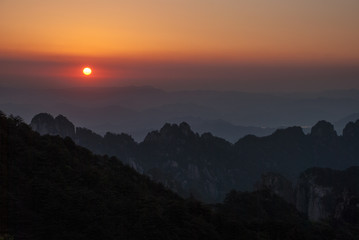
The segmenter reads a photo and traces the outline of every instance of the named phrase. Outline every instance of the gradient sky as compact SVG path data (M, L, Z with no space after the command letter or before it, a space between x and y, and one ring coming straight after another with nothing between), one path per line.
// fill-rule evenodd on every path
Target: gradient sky
M353 0L181 0L139 0L135 1L113 0L0 0L0 85L31 85L56 86L89 85L153 85L166 88L200 88L252 90L317 90L327 83L326 88L358 88L359 44L359 0ZM81 77L81 66L92 65L94 72L91 82Z

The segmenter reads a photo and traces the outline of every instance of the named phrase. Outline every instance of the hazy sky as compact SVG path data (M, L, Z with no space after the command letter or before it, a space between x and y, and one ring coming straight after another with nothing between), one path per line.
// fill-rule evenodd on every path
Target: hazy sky
M153 85L166 88L213 88L251 90L284 90L358 87L359 45L359 0L174 0L138 0L134 1L112 0L0 0L0 85L31 85L35 84L47 86L96 85ZM81 67L90 64L94 71L90 81L81 77Z

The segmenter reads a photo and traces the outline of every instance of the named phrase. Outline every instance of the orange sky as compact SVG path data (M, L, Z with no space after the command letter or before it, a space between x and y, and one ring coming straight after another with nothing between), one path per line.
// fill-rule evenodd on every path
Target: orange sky
M351 0L220 0L138 0L134 1L114 0L0 0L0 53L13 54L89 56L150 58L190 58L210 59L216 58L246 61L247 60L286 60L359 62L359 0Z
M148 85L168 89L212 89L262 91L272 90L277 91L317 90L337 88L359 88L359 0L138 0L134 1L114 0L0 0L0 85L53 87L60 86L100 86ZM85 80L82 71L83 66L93 66L93 75Z

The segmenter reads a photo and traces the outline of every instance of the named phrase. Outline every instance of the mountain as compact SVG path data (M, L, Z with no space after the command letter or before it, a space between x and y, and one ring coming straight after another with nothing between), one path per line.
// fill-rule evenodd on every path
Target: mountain
M335 129L340 132L343 131L343 130L348 122L354 122L359 119L359 113L354 113L352 114L351 114L345 117L338 120L334 123Z
M49 135L41 137L38 133L33 132L20 118L7 117L1 113L0 119L1 187L1 225L0 238L4 233L15 239L97 239L101 238L112 239L187 239L195 238L204 239L220 239L219 235L210 221L206 219L205 214L211 214L203 205L194 201L186 201L162 186L151 181L146 177L137 173L131 168L123 165L118 159L94 155L88 150L78 146L68 137L64 139Z
M69 121L65 116L59 115L55 118L54 119L52 115L45 113L44 114L40 114L35 117L32 121L32 125L33 129L34 129L41 134L45 134L58 135L63 138L68 137L74 138L75 136L75 128L73 123Z
M216 239L220 240L239 239L273 240L278 239L300 240L298 239L320 240L343 239L354 240L359 232L359 227L348 222L339 222L311 223L291 205L269 191L244 192L230 191L222 204L206 205L192 198L183 199L163 186L138 173L114 157L95 155L88 150L75 144L69 137L63 138L48 135L42 136L35 132L18 117L8 117L0 112L0 219L0 239L40 239L128 239ZM184 137L195 137L186 125L173 126ZM168 129L162 131L172 142L178 141L170 137Z
M292 127L277 130L271 135L264 137L249 135L241 139L234 144L208 133L199 134L194 132L187 123L175 124L166 124L159 130L149 132L143 141L138 143L131 136L124 134L107 133L104 137L85 128L76 127L74 141L78 144L90 149L96 153L120 157L124 163L145 174L155 181L160 182L182 196L187 197L191 195L206 202L218 202L223 200L226 193L233 189L250 190L263 172L278 172L293 182L303 170L313 167L328 167L336 169L342 169L352 166L359 166L359 147L359 121L355 123L349 123L343 132L343 136L338 136L331 123L324 121L320 121L312 127L310 134L305 134L300 127ZM44 114L39 114L33 118L31 125L34 130L38 131L38 127L42 125L40 116ZM46 133L53 134L51 129ZM45 121L43 126L47 126Z
M270 135L277 127L300 126L304 128L312 127L320 119L325 119L332 122L350 114L358 112L359 101L358 90L306 93L257 93L234 91L208 91L203 90L167 91L148 86L130 87L76 88L52 89L18 89L0 88L0 109L10 114L22 116L29 124L33 116L40 112L47 112L53 115L61 114L69 118L76 125L88 128L103 135L108 131L113 132L124 132L130 134L138 142L142 141L148 132L160 128L167 122L179 124L185 122L189 123L194 131L201 133L208 132L234 143L247 134L262 136Z
M176 120L172 122L188 122L193 130L201 134L209 132L216 136L224 139L234 144L239 139L245 136L250 134L255 135L260 137L265 136L272 134L276 130L273 128L267 128L247 126L241 126L235 125L221 119L210 120L192 119L187 118L187 119Z
M349 222L353 224L359 224L359 167L351 167L342 171L325 168L310 168L301 173L295 185L281 175L274 173L263 174L261 180L256 185L256 190L268 190L284 198L287 202L295 205L298 211L306 215L310 220L315 221L326 219L335 219L341 221Z

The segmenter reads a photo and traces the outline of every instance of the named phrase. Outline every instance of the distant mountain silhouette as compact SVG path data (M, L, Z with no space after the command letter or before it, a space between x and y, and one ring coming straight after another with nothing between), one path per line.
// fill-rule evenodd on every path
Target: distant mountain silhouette
M342 132L348 122L354 122L359 119L359 113L355 113L351 114L343 118L342 118L334 123L335 129L340 132Z
M194 119L187 118L185 119L181 119L185 122L188 122L193 130L201 134L209 132L216 136L220 137L234 144L239 139L249 134L255 135L260 137L265 136L272 134L276 130L273 128L266 128L247 126L249 127L243 126L238 126L230 123L221 119L212 120L208 120ZM182 122L178 120L172 122Z
M57 136L43 136L33 131L19 117L7 116L0 112L0 238L8 240L13 239L76 239L80 240L99 239L163 239L170 240L193 239L226 240L248 239L267 240L285 239L292 240L332 240L336 239L353 240L357 238L359 231L357 223L358 211L356 200L349 198L349 204L344 204L343 218L329 218L323 223L311 223L290 204L269 190L263 190L249 193L232 190L227 194L222 204L206 205L191 197L184 199L129 167L124 165L115 157L93 155L89 150L76 145L68 136L64 139ZM142 144L146 154L159 143L163 152L155 152L154 156L161 156L166 160L169 147L180 155L181 159L185 156L184 149L201 147L212 155L220 149L227 149L230 144L209 134L199 135L192 132L188 124L183 123L179 125L165 125L161 130L150 133ZM358 177L358 171L354 168L338 175L331 170L321 169L310 170L303 173L304 179L311 183L312 175L317 183L330 185L335 184L334 192ZM105 138L112 143L119 140L120 146L132 145L132 140L128 135L109 135ZM195 164L191 159L183 159L192 163L191 176L196 177L197 172ZM205 161L206 152L197 152L196 161ZM281 131L280 136L286 136L286 132ZM49 116L40 119L50 120ZM183 163L178 160L178 167ZM60 123L68 124L62 119ZM217 162L217 167L223 163ZM175 160L171 165L175 167ZM192 144L204 144L200 146Z
M331 123L324 121L320 121L312 128L310 133L306 135L300 127L293 127L277 130L271 135L264 137L249 135L232 144L224 139L216 137L209 133L200 134L193 132L191 128L187 123L175 124L166 124L158 131L153 131L147 134L143 142L137 143L130 135L107 133L104 137L84 128L76 128L74 141L82 146L86 147L99 154L105 154L118 157L141 173L145 173L154 180L160 182L185 197L192 195L199 199L209 202L217 202L223 200L226 193L232 189L250 190L263 172L277 172L293 181L305 169L313 167L328 167L336 169L341 169L359 165L359 130L359 120L355 123L349 123L343 132L343 136L338 136ZM39 116L34 117L31 125L35 131L42 125ZM50 128L48 134L53 134ZM45 121L43 126L47 126Z
M69 118L76 125L88 128L103 135L108 131L129 133L137 142L142 141L148 132L162 127L166 122L177 123L186 122L190 124L193 130L200 133L209 132L233 143L247 134L253 134L259 136L265 136L272 133L272 129L280 127L298 126L310 128L320 119L334 122L343 117L359 111L359 90L317 92L313 93L253 93L234 91L206 91L202 90L182 91L166 91L149 86L137 87L82 88L52 89L14 89L0 88L0 108L7 113L21 116L29 123L34 115L40 112L47 112L53 114L60 113ZM219 120L224 122L221 124L211 124Z

